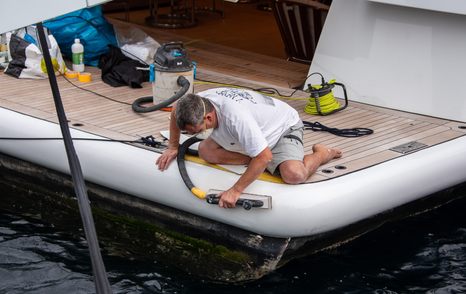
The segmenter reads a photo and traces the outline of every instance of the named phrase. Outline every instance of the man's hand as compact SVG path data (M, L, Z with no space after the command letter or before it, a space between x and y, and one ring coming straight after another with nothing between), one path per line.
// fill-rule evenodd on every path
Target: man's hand
M233 187L228 190L220 194L219 206L223 208L234 208L236 204L236 201L240 198L241 192L240 192Z
M235 207L237 201L240 197L241 193L246 189L246 187L256 180L265 169L268 163L272 158L272 154L269 148L267 146L263 151L259 153L256 157L252 158L246 170L233 187L226 191L220 194L219 206L225 208L231 208Z
M178 152L178 148L169 148L165 150L161 156L157 158L156 163L159 169L159 170L163 171L167 169L169 165L177 156Z

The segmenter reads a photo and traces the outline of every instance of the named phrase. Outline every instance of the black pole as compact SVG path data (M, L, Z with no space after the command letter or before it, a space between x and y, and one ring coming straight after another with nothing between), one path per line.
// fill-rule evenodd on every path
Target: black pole
M37 29L40 43L46 66L48 76L53 96L61 130L67 155L71 174L74 185L74 189L77 196L79 208L84 229L86 239L88 243L96 289L96 293L112 293L101 254L96 232L83 175L79 160L76 154L61 98L47 43L42 23L37 23Z

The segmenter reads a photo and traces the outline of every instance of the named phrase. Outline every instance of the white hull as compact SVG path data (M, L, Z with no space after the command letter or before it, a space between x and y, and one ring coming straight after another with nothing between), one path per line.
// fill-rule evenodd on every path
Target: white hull
M255 209L248 211L240 208L227 210L209 204L193 196L183 183L175 162L164 172L160 172L154 164L159 153L126 144L92 141L74 141L75 146L86 180L113 189L240 228L266 236L287 238L311 236L332 231L358 222L466 181L466 136L459 138L395 159L352 173L322 182L298 185L290 185L259 181L252 184L246 192L272 196L272 209ZM69 173L68 162L62 141L10 141L0 140L0 152L61 172ZM55 124L0 108L0 137L61 137L59 126ZM238 175L187 161L187 170L193 182L203 190L215 189L226 190L237 180ZM72 129L72 137L77 138L100 138L91 134Z

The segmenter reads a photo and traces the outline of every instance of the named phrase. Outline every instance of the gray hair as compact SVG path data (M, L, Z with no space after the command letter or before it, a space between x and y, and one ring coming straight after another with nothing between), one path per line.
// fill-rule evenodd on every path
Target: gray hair
M198 95L193 94L189 94L184 97L180 99L177 103L175 115L176 119L176 123L179 129L184 130L187 125L197 126L203 122L204 117L206 113L212 111L213 106L209 100Z

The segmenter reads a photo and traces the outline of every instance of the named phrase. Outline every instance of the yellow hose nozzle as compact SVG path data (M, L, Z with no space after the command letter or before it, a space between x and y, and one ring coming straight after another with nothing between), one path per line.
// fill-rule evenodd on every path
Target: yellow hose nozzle
M205 199L206 197L206 192L205 192L202 190L196 187L193 187L191 190L191 191L194 195L200 199Z

